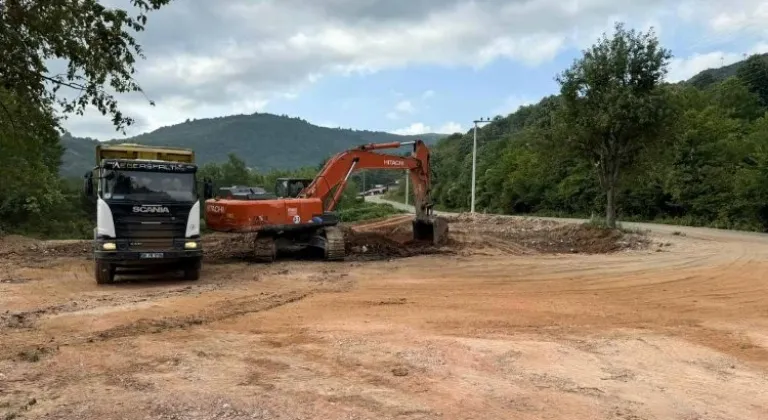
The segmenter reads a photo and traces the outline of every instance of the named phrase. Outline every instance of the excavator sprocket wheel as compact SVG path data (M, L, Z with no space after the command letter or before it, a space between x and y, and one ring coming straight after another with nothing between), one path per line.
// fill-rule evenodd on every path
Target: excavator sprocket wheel
M345 257L345 240L343 231L337 226L326 227L325 230L326 245L325 252L325 259L331 261L342 261Z
M275 241L273 237L267 237L257 237L254 243L254 259L258 262L269 263L274 262L277 256L277 246Z

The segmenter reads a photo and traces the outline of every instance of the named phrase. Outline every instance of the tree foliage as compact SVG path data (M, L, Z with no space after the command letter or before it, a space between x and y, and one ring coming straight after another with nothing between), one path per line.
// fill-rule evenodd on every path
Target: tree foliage
M596 164L607 158L618 158L620 173L615 185L616 215L623 220L640 220L768 231L768 109L761 99L755 70L741 70L737 64L727 68L730 76L699 84L703 77L694 77L691 83L666 84L659 81L668 53L648 35L620 29L621 37L603 38L572 67L565 72L563 92L496 120L479 131L477 211L587 217L604 213L608 198L600 181L607 176ZM469 209L472 135L468 134L447 137L433 148L433 163L436 173L435 198L439 207L449 210ZM626 42L631 32L639 42Z
M671 53L660 46L653 32L639 33L633 30L626 31L621 24L617 24L612 39L605 35L568 69L558 76L557 80L561 87L562 106L558 115L567 129L566 144L582 157L595 165L599 182L606 196L606 222L610 227L615 227L615 203L616 191L622 172L633 164L644 148L653 147L650 143L660 138L659 133L664 128L667 111L665 91L660 88Z
M0 144L0 232L6 231L41 234L47 236L87 236L92 228L93 206L83 208L79 194L79 183L61 179L59 175L63 152L58 131L62 117L72 113L82 114L87 106L93 106L105 115L109 113L116 128L123 128L134 121L119 110L114 93L141 92L141 88L133 79L135 58L142 57L141 47L129 31L137 32L144 29L149 11L158 9L171 0L131 0L139 14L131 17L127 10L107 8L95 0L0 0ZM49 67L56 60L66 62L66 70L61 74L51 74ZM63 94L62 88L75 90ZM90 161L93 151L92 147L87 157Z
M746 61L737 71L736 76L744 82L750 92L755 93L763 106L768 106L768 60L764 57L760 55L751 55Z
M3 0L0 4L0 50L4 54L0 65L0 84L17 99L39 108L50 108L55 104L59 105L65 114L82 114L86 107L93 106L104 115L109 114L116 129L122 129L133 123L133 119L121 112L114 94L106 90L107 85L116 93L143 92L133 77L136 58L143 58L142 48L131 33L143 31L147 22L147 13L168 4L171 0L131 0L138 13L132 17L127 10L105 7L96 0ZM67 61L66 71L61 74L51 74L48 67L51 60ZM73 89L74 98L61 94L61 88ZM8 113L10 109L5 109L8 118L18 122L22 117Z
M478 132L477 210L481 211L582 217L604 212L608 199L603 185L607 174L594 164L614 158L620 163L614 191L617 217L626 220L644 220L768 231L768 107L765 99L764 56L699 74L687 83L666 84L659 82L668 53L649 35L618 29L619 37L603 37L577 64L564 72L562 91L507 116L499 116ZM62 180L58 176L62 154L51 97L30 98L41 83L32 66L27 73L22 62L0 62L0 105L0 230L54 237L88 237L93 234L93 203L82 206L78 180ZM212 177L218 186L259 185L271 191L277 177L314 177L323 157L363 142L397 140L383 133L338 130L318 131L302 120L259 114L193 121L133 139L139 143L190 146L198 152L206 144L215 146L199 175ZM448 135L432 147L433 193L439 207L450 210L468 210L470 203L472 133ZM371 206L355 199L363 179L358 173L345 192L340 208L343 220L382 216L395 211L390 208ZM37 6L48 19L52 10L75 10L95 3L87 0L38 2L16 0L14 7L28 11ZM6 12L0 18L0 46L7 57L28 46L14 44L6 31L9 21ZM365 185L388 184L401 175L398 171L369 171ZM94 140L88 140L74 153L86 167L92 162ZM94 62L95 68L110 69L102 50ZM43 18L25 15L28 22L43 22ZM79 35L58 34L60 42ZM255 130L256 123L269 126L264 132ZM232 147L220 147L224 137ZM37 57L54 57L39 51ZM2 7L11 2L0 0Z

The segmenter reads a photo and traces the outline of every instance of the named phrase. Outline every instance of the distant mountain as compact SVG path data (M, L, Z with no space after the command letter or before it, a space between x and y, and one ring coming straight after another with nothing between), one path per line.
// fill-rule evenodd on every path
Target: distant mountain
M705 88L713 84L721 82L730 77L735 76L740 67L741 67L746 63L746 59L729 65L717 68L713 68L702 71L686 81L684 82L701 89ZM768 63L768 53L760 54L759 56Z
M69 133L65 133L61 138L61 144L65 149L60 170L61 176L75 176L79 177L95 165L95 147L99 141L91 138L74 137Z
M299 118L263 113L256 113L251 115L238 115L205 119L191 120L126 139L112 140L105 143L136 143L148 145L192 148L195 152L198 164L226 161L228 153L234 153L249 166L260 170L289 169L318 164L325 158L359 144L375 142L407 141L420 138L431 145L446 135L431 133L405 136L373 131L320 127ZM61 172L63 176L80 176L95 165L94 149L97 143L96 139L75 137L66 133L61 139L65 150Z

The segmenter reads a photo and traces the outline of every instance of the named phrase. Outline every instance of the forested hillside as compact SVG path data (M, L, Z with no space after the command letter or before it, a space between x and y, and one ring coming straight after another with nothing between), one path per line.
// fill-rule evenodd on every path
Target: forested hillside
M609 227L616 218L654 220L766 231L768 227L768 67L765 56L755 56L728 68L699 75L687 83L666 83L664 77L670 55L651 34L628 33L619 25L611 38L603 37L558 78L561 92L482 127L479 138L477 207L479 211L587 216L605 214ZM15 232L51 237L87 237L92 236L94 204L82 201L79 179L61 177L62 173L80 178L93 164L94 140L60 135L60 114L72 114L94 105L121 129L133 121L122 113L113 93L142 92L132 76L140 48L127 30L143 30L147 13L166 4L168 0L136 0L132 13L104 8L93 2L64 2L39 10L14 4L16 16L26 25L33 22L40 31L25 33L22 38L0 38L2 84L0 91L0 233ZM239 183L269 185L278 175L297 174L312 175L325 157L359 143L411 139L384 133L321 128L299 119L263 114L254 114L190 121L143 135L127 141L195 148L203 169L220 185ZM455 210L470 209L472 131L443 138L433 147L434 193L439 206ZM69 72L49 76L45 63L56 58L70 61ZM118 29L99 32L105 42L90 43L93 28L100 25ZM54 86L80 89L77 97L64 97ZM370 184L383 182L394 174L376 173L366 180ZM57 44L53 51L38 46ZM104 89L104 80L110 80L111 90ZM357 175L354 184L359 186L363 179ZM65 22L54 26L38 22ZM419 136L428 141L436 136ZM354 203L343 211L353 211Z
M320 127L299 118L262 113L256 113L251 115L238 115L188 121L120 141L144 144L192 148L200 164L226 162L230 153L234 153L250 167L262 171L277 169L295 169L305 166L317 164L318 160L362 143L377 142L405 141L420 138L429 143L443 137L443 135L428 133L416 136L402 136L384 132ZM95 139L73 137L78 133L66 133L62 138L62 144L65 148L62 169L63 176L80 176L93 166Z
M81 139L62 132L61 117L82 113L86 107L94 108L110 119L117 130L134 124L131 116L123 114L116 94L144 91L134 78L136 60L143 58L142 49L133 35L144 30L151 12L167 5L170 0L135 0L128 9L106 8L98 2L57 2L41 8L34 2L8 3L4 14L0 13L0 22L16 32L14 37L0 37L0 49L4 58L0 63L0 216L0 234L17 233L53 238L87 238L93 235L95 204L81 196L82 175L94 165L95 139ZM225 177L214 181L246 183L263 182L279 173L268 168L294 168L297 173L306 165L315 167L325 157L357 144L376 141L408 140L414 136L398 136L386 133L333 129L314 126L303 120L266 114L254 114L190 121L127 140L148 144L159 144L195 148L204 172ZM361 204L349 198L356 192L353 185L342 207L346 220L395 211L391 208ZM65 71L51 73L48 64L56 59L68 65ZM421 137L428 141L436 139L437 135L426 134ZM232 167L231 152L238 155Z
M663 109L663 115L649 114L638 119L653 122L652 126L632 132L624 144L628 153L617 155L621 168L614 199L617 216L623 220L651 220L729 228L768 231L768 67L766 56L754 56L721 72L706 71L685 84L648 83L644 92L640 83L632 87L621 80L633 80L637 75L625 75L628 59L609 47L610 41L594 46L589 56L561 75L561 94L545 98L506 117L499 117L480 130L477 175L477 211L517 214L541 214L577 216L605 215L607 191L601 183L600 164L611 161L603 160L622 128L634 127L626 123L652 97L656 102L653 108ZM472 132L442 139L434 148L435 196L439 207L454 210L469 210L470 196ZM619 62L616 87L588 86L570 98L566 97L573 83L585 84L597 71L593 66L603 52L607 68ZM598 130L602 123L606 128L604 138ZM573 117L574 110L590 112ZM662 67L667 61L662 57L658 60ZM602 100L591 102L590 94Z
M746 60L721 67L712 69L708 69L699 73L686 82L687 83L701 89L707 88L713 84L724 81L730 77L737 75L738 70L746 65ZM768 53L759 55L762 59L768 61ZM758 71L758 69L753 69Z

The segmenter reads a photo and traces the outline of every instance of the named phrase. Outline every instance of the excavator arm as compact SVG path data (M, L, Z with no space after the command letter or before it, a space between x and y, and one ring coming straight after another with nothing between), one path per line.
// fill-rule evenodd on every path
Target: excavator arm
M429 149L421 139L408 142L375 143L363 145L340 153L329 159L316 177L298 196L305 198L319 198L323 203L324 211L333 211L338 203L350 177L355 171L367 169L388 170L408 170L413 189L416 218L414 222L414 234L417 239L428 239L439 242L447 231L447 223L442 219L437 220L432 214L430 159ZM377 150L394 149L411 144L413 148L410 156L401 156L374 152Z
M408 170L413 187L417 215L428 212L431 206L430 183L429 151L423 141L398 142L371 144L362 145L338 154L329 159L314 180L298 196L308 198L316 197L323 201L326 211L334 210L350 177L355 171L367 169L388 170ZM399 148L406 145L413 145L413 151L411 156L403 156L375 153L374 150Z

